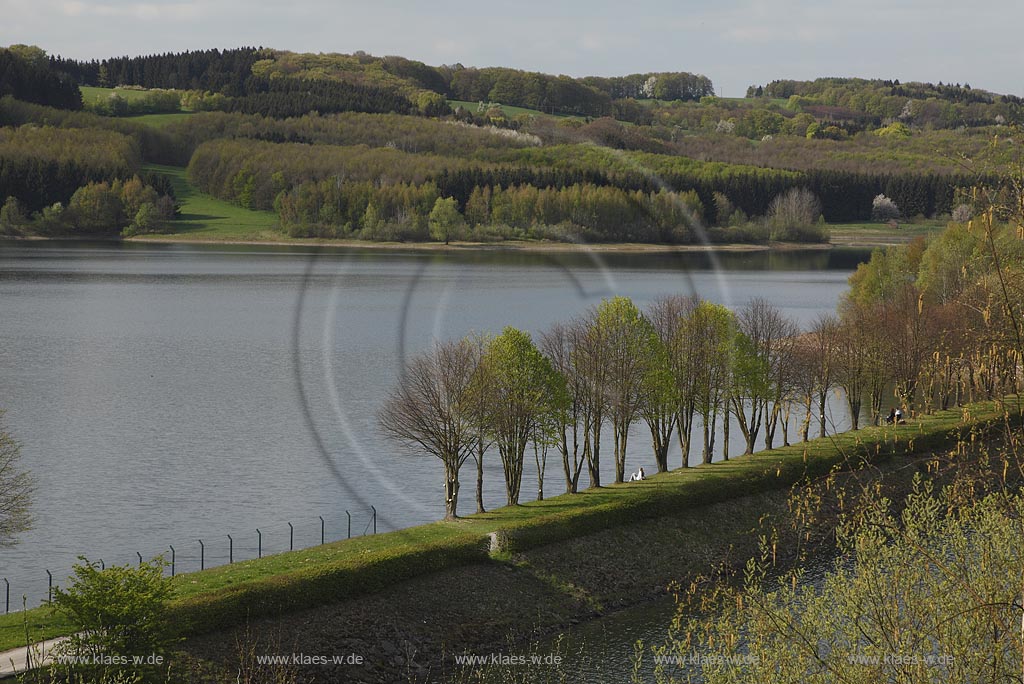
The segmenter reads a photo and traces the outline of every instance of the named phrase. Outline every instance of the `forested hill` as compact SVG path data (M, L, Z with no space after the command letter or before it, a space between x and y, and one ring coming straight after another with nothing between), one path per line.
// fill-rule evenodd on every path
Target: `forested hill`
M1021 99L952 85L842 78L779 82L752 87L746 98L716 98L710 78L682 71L576 78L498 67L434 66L397 56L295 53L255 47L79 61L49 55L38 47L20 45L0 50L0 233L122 232L173 231L173 194L165 178L144 173L150 163L186 169L192 188L247 209L274 211L280 230L296 237L408 240L449 239L542 239L689 243L708 239L721 242L818 241L827 239L827 223L928 219L938 222L970 212L962 158L990 152L1003 161L1013 150L989 143L1024 118ZM107 146L116 157L92 154Z
M274 89L274 82L283 77L305 82L331 82L403 95L422 110L438 103L428 93L455 100L499 102L555 114L570 114L599 117L615 113L614 101L626 98L695 101L714 92L709 78L684 72L635 74L619 77L589 77L580 79L505 68L467 68L460 64L435 66L397 56L377 57L360 52L352 54L303 54L252 47L220 51L211 50L132 57L119 57L84 62L55 57L50 60L54 71L70 75L81 85L103 87L127 85L155 88L213 91L228 97L253 97Z

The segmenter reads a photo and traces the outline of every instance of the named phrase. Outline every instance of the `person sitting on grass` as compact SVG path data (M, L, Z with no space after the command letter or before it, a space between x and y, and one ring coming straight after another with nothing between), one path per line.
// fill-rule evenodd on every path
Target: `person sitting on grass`
M636 481L642 481L646 479L643 467L640 467L636 473L631 474L629 481L631 482Z

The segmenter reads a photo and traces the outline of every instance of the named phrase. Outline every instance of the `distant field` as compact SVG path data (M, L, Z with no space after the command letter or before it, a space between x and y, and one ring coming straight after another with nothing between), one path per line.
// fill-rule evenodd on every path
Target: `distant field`
M788 103L788 99L784 98L757 98L735 97L718 97L718 100L742 103L758 103L762 104L769 103L784 106Z
M559 118L569 118L582 119L585 117L561 114L548 114L537 110L508 105L500 105L500 107L509 118L522 114L537 116L543 116ZM467 109L472 112L476 113L480 102L473 102L452 100L448 100L449 105L454 108L460 106Z
M181 216L167 225L172 229L167 233L141 237L137 239L164 239L169 236L180 236L190 239L207 240L243 240L280 239L284 237L274 231L277 221L276 215L271 212L249 210L214 198L197 191L186 182L185 168L156 165L145 165L147 170L157 172L170 178L178 201L181 206Z
M883 223L857 223L829 224L830 242L835 245L858 245L869 246L907 243L919 236L929 237L942 231L947 226L944 220L930 220L917 223L900 223L897 229Z
M128 101L139 101L149 92L148 90L124 88L104 88L88 86L80 86L83 102L87 105L109 98L112 94L116 94ZM124 117L124 119L156 127L161 127L167 124L189 116L192 112L185 110L177 112L156 114L148 114Z
M134 122L141 123L158 128L177 121L187 118L194 112L186 111L172 113L152 114L141 115L130 117L125 117L125 119Z
M86 104L110 97L112 94L116 94L129 101L135 101L140 100L146 95L148 91L143 89L119 88L106 88L87 86L81 86L80 89L82 93L83 100Z

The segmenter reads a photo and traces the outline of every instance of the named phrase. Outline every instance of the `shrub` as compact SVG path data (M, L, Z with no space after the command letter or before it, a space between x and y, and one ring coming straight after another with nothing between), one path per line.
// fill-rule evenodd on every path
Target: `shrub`
M68 667L75 672L82 670L100 676L130 669L142 674L155 672L167 647L172 643L167 618L167 604L172 592L171 580L163 576L164 564L161 558L135 566L115 566L104 569L80 556L81 563L74 566L72 585L66 590L55 588L52 607L54 611L70 620L78 631L59 646L59 655L77 657L79 663ZM88 664L81 662L82 657L90 659Z
M821 241L825 238L824 226L819 220L822 215L820 201L814 193L805 188L793 188L775 197L769 206L768 214L766 218L771 240L788 241Z
M872 213L871 211L872 220L879 221L886 221L896 219L900 217L900 211L897 205L894 201L883 194L876 195L872 202Z
M953 209L951 216L952 221L959 223L966 223L973 218L973 210L971 206L967 204L962 204Z

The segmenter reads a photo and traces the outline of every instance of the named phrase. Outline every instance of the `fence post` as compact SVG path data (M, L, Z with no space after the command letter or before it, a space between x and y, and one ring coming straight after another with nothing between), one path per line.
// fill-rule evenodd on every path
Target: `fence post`
M9 582L5 576L4 580L6 587L6 606L5 613L9 613L10 601L10 586Z
M292 551L294 550L294 529L292 523L289 522L288 524L290 531L290 541L289 550Z
M256 529L258 536L258 558L262 558L262 534L259 528Z
M198 539L201 549L201 570L205 570L205 547L203 541L200 539Z
M47 568L46 572L48 576L48 597L47 601L48 603L52 601L52 574Z
M377 512L375 507L371 506L373 513L373 534L376 535L377 531Z
M136 552L139 560L139 566L141 567L143 563L142 553L138 552L139 551Z
M321 545L323 545L325 541L325 522L323 516L319 516L321 524Z
M233 539L230 534L226 535L229 540L229 564L233 564Z
M351 539L351 524L352 524L350 512L346 510L346 514L348 518L348 527L347 538Z
M171 551L171 576L174 577L175 575L175 549L171 544L169 547Z

